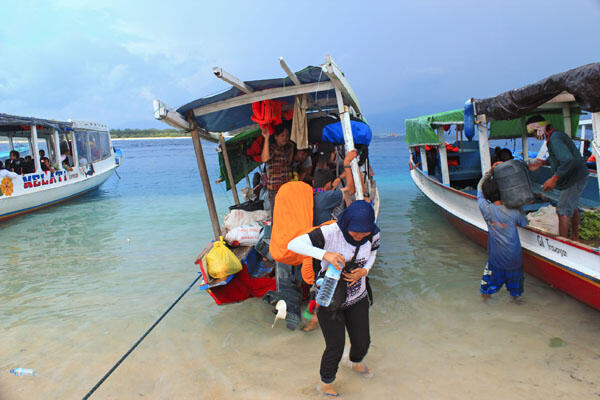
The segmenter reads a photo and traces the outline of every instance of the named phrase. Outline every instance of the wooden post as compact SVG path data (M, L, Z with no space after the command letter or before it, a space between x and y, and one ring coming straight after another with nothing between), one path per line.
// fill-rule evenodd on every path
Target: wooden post
M522 141L522 155L523 159L526 163L529 161L528 150L528 138L527 134L526 121L525 117L521 117Z
M30 139L31 143L31 147L33 154L34 161L35 167L35 172L41 173L40 172L42 171L41 166L39 154L38 145L37 129L36 125L32 125L31 128L31 135Z
M478 118L477 125L479 140L479 148L480 152L481 168L482 174L485 174L491 168L491 164L489 144L488 135L487 120L485 115L479 115Z
M419 146L421 162L421 168L427 175L429 174L427 162L427 156L425 146L421 145L422 146Z
M573 138L573 135L571 123L571 115L570 108L568 103L563 103L562 105L562 109L564 128L565 133L571 138Z
M596 167L598 183L599 190L600 192L600 130L600 112L592 113L592 125L593 135L590 147L594 156L596 160Z
M240 204L239 198L235 181L234 180L231 168L224 138L222 134L223 133L219 133L219 138L221 146L221 150L224 160L227 174L228 178L230 184L234 199L236 205Z
M11 151L15 150L14 149L14 144L13 137L14 136L10 135L8 137L10 148Z
M221 231L218 216L210 183L205 160L197 126L192 118L189 118L189 123L192 128L191 133L197 160L199 170L203 185L204 192L211 221L215 238L217 241L221 235Z
M581 126L581 136L580 151L580 152L583 157L585 145L586 127L585 123L584 125L583 123Z
M354 145L349 113L348 107L344 105L341 92L336 86L335 90L338 108L340 115L340 119L342 126L344 137L346 153L347 153L355 149ZM356 200L363 200L364 198L363 189L361 184L360 173L357 159L355 158L350 164L356 190L355 194Z
M449 170L447 158L447 151L445 143L444 135L444 131L442 127L438 127L437 130L440 141L439 149L440 159L440 164L442 175L442 183L447 186L451 185L450 184Z

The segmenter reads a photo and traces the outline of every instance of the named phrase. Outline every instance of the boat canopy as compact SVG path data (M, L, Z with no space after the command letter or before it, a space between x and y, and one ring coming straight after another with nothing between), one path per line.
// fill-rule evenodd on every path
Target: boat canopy
M458 109L449 111L407 119L405 122L406 136L405 140L409 146L432 145L438 145L442 142L435 130L436 126L456 124L463 124L464 114L464 109Z
M570 94L583 110L591 112L600 112L600 63L592 63L550 76L536 83L508 91L491 98L472 100L477 114L485 114L488 120L508 120L526 116L540 106L550 101L561 94Z
M254 125L250 117L253 115L252 104L247 102L236 106L235 101L237 97L249 94L256 93L257 97L256 101L262 100L259 96L271 99L275 99L287 102L292 108L296 94L307 93L313 93L312 105L335 105L336 97L335 91L330 79L321 67L309 66L295 73L300 84L295 84L290 77L239 82L237 86L233 86L229 89L219 94L193 101L177 109L180 114L186 115L190 109L194 111L196 121L200 127L209 132L230 132ZM289 90L281 90L281 96L277 96L277 89L287 89L298 89L296 93ZM215 104L214 110L206 106ZM264 91L270 88L269 92ZM271 92L272 96L267 95Z
M18 131L27 131L23 136L29 137L30 133L28 132L30 126L34 125L40 127L54 129L60 132L64 132L71 131L73 123L69 122L42 119L38 118L17 116L0 113L0 132L11 132L15 136L19 136Z

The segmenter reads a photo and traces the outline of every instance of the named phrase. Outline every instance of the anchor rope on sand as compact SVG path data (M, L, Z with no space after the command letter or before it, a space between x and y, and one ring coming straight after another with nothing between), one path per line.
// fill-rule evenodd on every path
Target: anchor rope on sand
M100 386L116 369L133 351L158 324L173 308L194 285L201 277L199 274L196 278L174 302L154 323L138 340L116 363L96 384L83 398L83 400L87 400Z

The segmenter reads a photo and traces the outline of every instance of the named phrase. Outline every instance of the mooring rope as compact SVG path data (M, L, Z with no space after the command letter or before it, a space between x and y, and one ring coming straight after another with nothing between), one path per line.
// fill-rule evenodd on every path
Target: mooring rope
M171 310L181 299L194 285L201 277L200 273L196 278L187 288L175 301L154 323L138 340L117 362L97 383L83 398L83 400L87 400L99 387L116 369L133 351L144 339L154 328Z

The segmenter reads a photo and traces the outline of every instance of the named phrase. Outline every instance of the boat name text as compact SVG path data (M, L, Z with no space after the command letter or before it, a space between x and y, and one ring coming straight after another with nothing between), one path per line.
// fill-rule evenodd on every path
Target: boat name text
M66 171L60 171L60 170L53 173L48 171L45 172L47 173L28 175L30 176L23 176L24 189L33 188L53 184L59 182L67 181L67 175Z
M561 255L561 257L567 257L567 251L554 245L550 243L549 239L547 238L542 237L541 235L537 235L537 241L539 246L543 248L547 248L551 251L557 253ZM545 242L544 241L545 238Z

